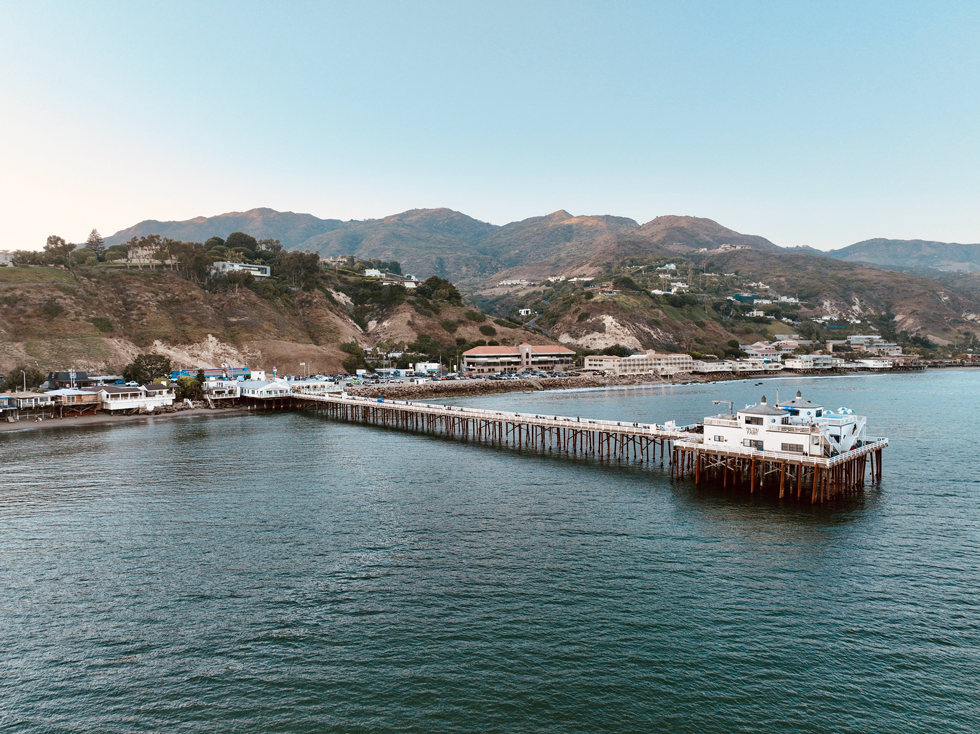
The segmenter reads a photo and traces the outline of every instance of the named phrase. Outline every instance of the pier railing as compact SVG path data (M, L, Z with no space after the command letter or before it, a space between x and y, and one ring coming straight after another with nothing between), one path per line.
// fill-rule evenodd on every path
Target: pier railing
M351 396L296 394L295 398L317 402L356 405L367 405L386 410L408 410L424 414L495 420L503 420L553 428L592 430L633 435L640 434L676 440L691 436L698 425L674 426L663 424L617 421L566 416L537 414L489 410L477 408L426 403L414 401Z

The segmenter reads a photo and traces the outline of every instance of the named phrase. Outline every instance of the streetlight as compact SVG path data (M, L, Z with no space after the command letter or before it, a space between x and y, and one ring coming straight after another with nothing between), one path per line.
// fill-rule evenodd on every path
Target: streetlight
M729 405L729 415L734 414L734 405L733 401L723 400L713 400L712 402L714 405L725 404Z

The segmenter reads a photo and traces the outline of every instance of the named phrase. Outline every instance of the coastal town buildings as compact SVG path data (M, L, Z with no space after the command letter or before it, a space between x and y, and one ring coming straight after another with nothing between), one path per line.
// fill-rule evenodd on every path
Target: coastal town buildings
M694 366L694 359L689 354L667 353L658 353L653 350L624 357L620 357L604 355L593 355L584 357L584 369L608 372L618 376L649 374L668 375L685 372L690 373Z
M463 371L478 374L486 374L500 372L518 372L524 370L556 372L567 370L574 366L575 351L562 346L522 344L516 347L506 346L488 346L476 347L463 353L462 358Z

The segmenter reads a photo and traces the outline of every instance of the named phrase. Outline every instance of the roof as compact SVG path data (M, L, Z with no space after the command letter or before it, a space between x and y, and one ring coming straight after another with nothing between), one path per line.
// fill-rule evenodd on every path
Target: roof
M237 383L240 387L250 389L261 389L270 385L279 385L288 388L290 383L283 379L278 377L271 380L247 380L237 381Z
M521 344L520 348L525 349L536 354L567 354L574 355L575 351L564 346L538 345Z
M108 394L139 394L143 392L140 387L107 385L108 386L99 386L99 392L105 392Z
M48 395L60 396L83 395L98 395L98 390L85 390L74 388L64 388L62 389L52 390L47 392Z
M153 392L170 390L172 388L168 385L164 385L157 383L153 384L148 384L143 387L149 392Z
M759 404L737 411L739 414L758 415L781 416L787 415L788 411L770 405L766 402L766 398L763 396Z
M520 350L514 347L504 346L482 346L473 348L464 352L463 356L492 356L496 355L519 356Z
M820 409L824 406L815 403L803 398L801 392L798 391L796 396L790 401L784 401L777 403L777 406L790 407L795 409L806 408Z
M17 391L19 392L3 393L2 395L3 397L12 398L38 398L47 397L47 395L43 393L34 392L28 391L29 392Z

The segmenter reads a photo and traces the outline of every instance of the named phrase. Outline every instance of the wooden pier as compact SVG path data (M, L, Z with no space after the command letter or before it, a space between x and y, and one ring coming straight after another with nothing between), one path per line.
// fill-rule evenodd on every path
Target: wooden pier
M652 424L607 421L573 417L518 413L422 403L412 401L294 394L293 399L319 412L341 420L386 426L502 445L561 453L571 456L594 456L601 459L619 459L653 463L659 457L661 467L670 459L673 442L693 435L684 428L669 428Z
M813 504L856 494L864 488L869 467L872 481L880 481L882 469L882 454L889 441L884 438L869 439L859 447L834 457L818 457L798 455L784 452L768 452L734 448L730 449L706 448L699 436L676 442L673 448L674 455L671 464L671 476L676 479L693 478L696 484L708 482L725 488L748 489L750 495L758 490L778 490L779 498L809 499Z
M608 421L566 416L517 413L398 400L364 398L350 396L293 394L295 404L339 420L384 426L500 445L558 453L571 456L590 456L605 460L629 460L670 466L671 480L693 479L696 484L711 483L734 490L777 491L779 497L819 503L858 493L865 485L869 467L872 482L881 479L883 449L888 445L887 439L873 439L854 450L829 458L735 448L726 450L706 449L697 425L678 427L654 424Z

